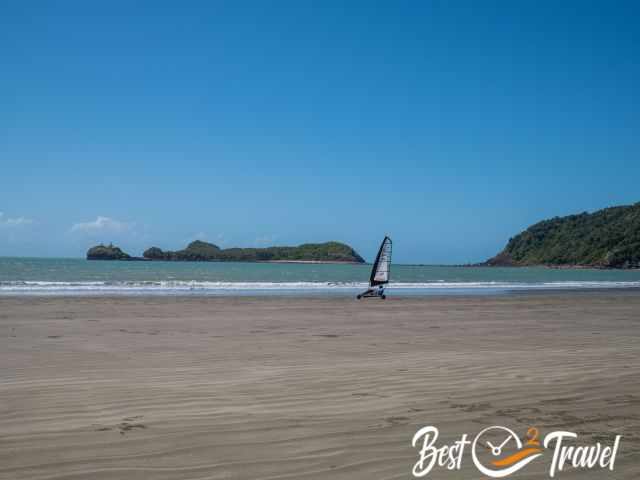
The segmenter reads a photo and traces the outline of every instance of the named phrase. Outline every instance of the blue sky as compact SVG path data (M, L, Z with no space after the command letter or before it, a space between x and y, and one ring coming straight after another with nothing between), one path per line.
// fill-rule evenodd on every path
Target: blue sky
M288 244L335 239L345 241L370 259L385 232L395 239L394 257L398 262L453 263L480 261L500 250L512 234L543 218L640 201L640 30L635 2L324 2L3 2L0 7L0 255L81 256L92 243L113 241L134 255L151 245L177 249L197 237L225 246Z

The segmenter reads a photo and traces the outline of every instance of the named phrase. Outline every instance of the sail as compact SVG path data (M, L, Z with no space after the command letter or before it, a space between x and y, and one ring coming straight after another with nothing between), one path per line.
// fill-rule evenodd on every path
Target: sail
M370 285L373 286L385 284L389 282L389 281L392 247L392 242L389 237L385 236L377 255L373 267L370 278Z

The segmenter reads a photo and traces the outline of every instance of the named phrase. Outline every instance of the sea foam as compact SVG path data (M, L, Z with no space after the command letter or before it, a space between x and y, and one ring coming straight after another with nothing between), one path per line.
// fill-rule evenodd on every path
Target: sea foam
M200 294L204 295L262 293L270 294L303 293L347 293L365 289L368 285L364 282L237 282L203 281L160 280L153 281L0 281L0 294L28 294L47 295L63 294L72 295L93 294L97 295L106 294L140 295L145 294ZM479 282L453 282L440 280L428 282L392 282L385 287L398 293L421 294L455 292L501 292L531 290L617 289L626 288L640 288L640 281L563 281L528 283L524 282L485 281Z

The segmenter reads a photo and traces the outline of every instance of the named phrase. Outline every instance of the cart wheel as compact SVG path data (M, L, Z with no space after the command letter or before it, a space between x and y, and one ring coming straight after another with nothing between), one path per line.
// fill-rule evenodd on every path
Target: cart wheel
M386 295L384 294L382 294L381 297L381 299L384 299L382 300L386 299Z
M362 296L361 294L358 294L356 298L359 300L363 297Z

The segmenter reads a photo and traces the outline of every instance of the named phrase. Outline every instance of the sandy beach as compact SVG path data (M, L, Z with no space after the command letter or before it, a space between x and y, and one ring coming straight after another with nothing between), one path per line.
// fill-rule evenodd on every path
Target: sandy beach
M486 426L505 425L522 435L530 425L543 433L556 429L578 432L580 444L611 443L616 434L623 435L614 471L566 469L554 478L639 478L640 470L640 294L633 291L596 292L464 297L398 298L360 303L350 298L145 297L95 298L0 297L0 479L409 479L418 453L411 445L412 436L423 425L437 425L443 442L452 442L463 433L475 434ZM458 472L435 468L427 478L483 478L467 456ZM541 458L509 478L548 478L548 459Z

